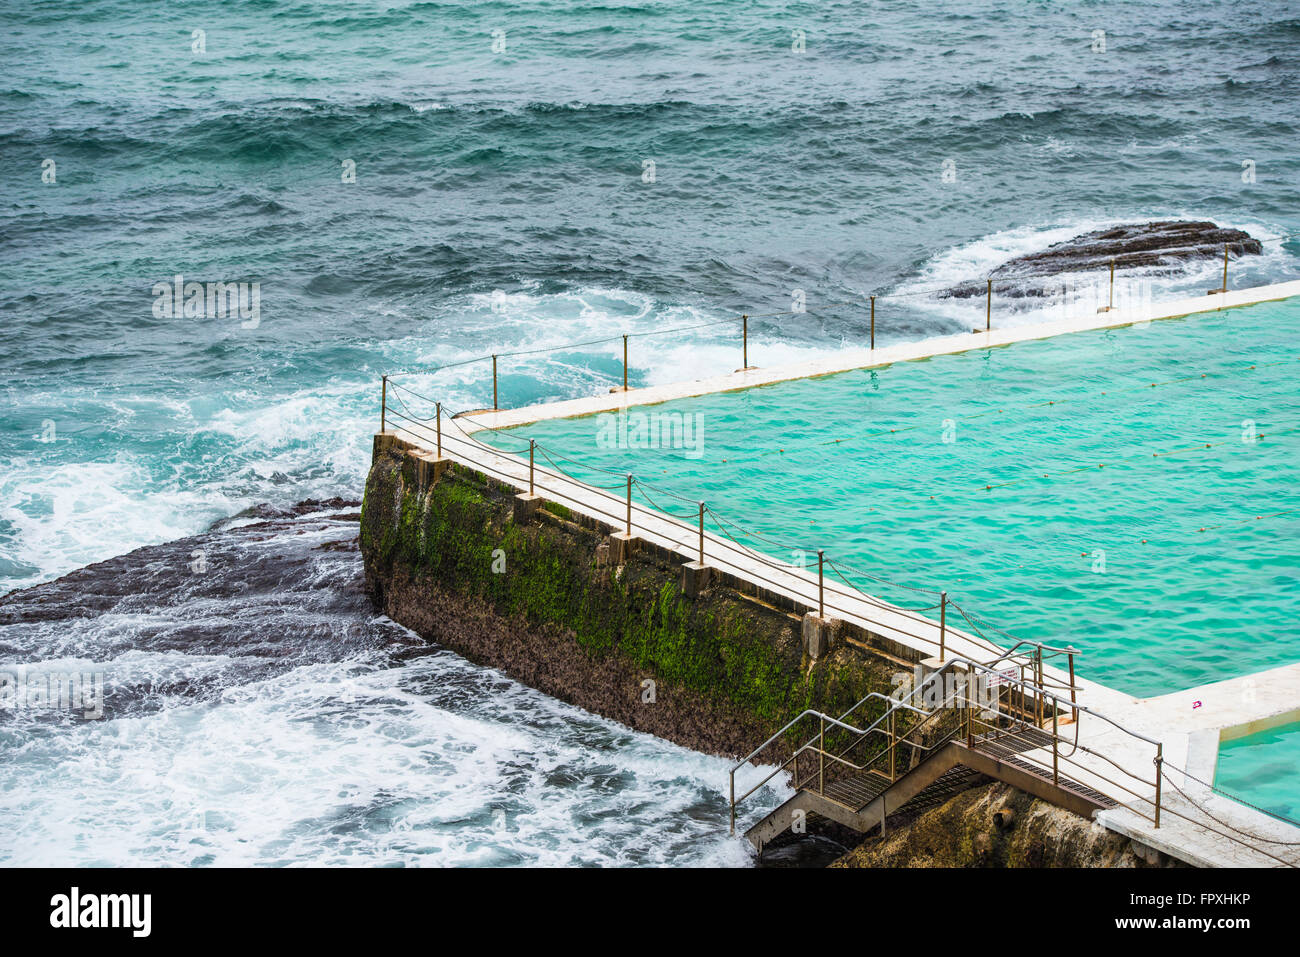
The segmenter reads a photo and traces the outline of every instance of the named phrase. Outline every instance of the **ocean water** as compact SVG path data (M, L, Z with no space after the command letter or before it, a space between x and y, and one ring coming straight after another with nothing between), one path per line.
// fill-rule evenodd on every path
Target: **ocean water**
M822 354L863 335L865 312L820 305L969 278L1015 254L1104 223L1159 217L1209 218L1271 237L1300 229L1295 125L1300 18L1293 3L1127 3L540 3L200 2L163 6L94 0L6 6L0 42L0 167L7 171L0 235L0 591L40 583L134 548L170 542L258 504L359 494L379 414L378 377L396 368L455 407L485 404L490 395L483 363L432 374L428 369L486 353L538 348L789 309L794 289L805 291L808 314L751 321L752 344L765 365ZM615 344L502 363L501 396L506 405L592 393L621 375ZM709 329L651 341L632 356L635 385L735 367L734 337ZM155 283L186 281L259 283L258 320L155 316ZM877 317L882 342L955 330L979 307L913 297ZM1266 255L1234 266L1234 283L1293 276L1295 244L1271 243ZM59 637L23 647L4 639L6 664L58 660ZM256 726L257 710L216 704L229 735ZM1208 288L1215 265L1156 281L1157 287ZM55 818L26 805L6 814L7 827ZM153 752L161 762L183 739L161 733ZM81 650L93 662L117 654L92 642ZM1030 306L1003 321L1036 322Z
M396 866L740 866L751 860L743 842L728 835L727 759L699 754L588 714L440 649L372 612L362 590L354 504L292 514L263 509L199 536L141 549L0 602L0 670L18 682L0 716L0 865L126 866L359 865ZM51 675L87 675L88 694L43 697ZM762 794L742 824L784 796L780 781Z

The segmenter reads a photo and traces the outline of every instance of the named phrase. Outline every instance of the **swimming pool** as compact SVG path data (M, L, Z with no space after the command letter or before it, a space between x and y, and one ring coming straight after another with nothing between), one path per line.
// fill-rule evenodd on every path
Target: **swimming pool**
M1240 796L1266 810L1293 820L1300 820L1300 792L1297 788L1297 757L1300 753L1300 723L1291 723L1266 731L1222 743L1220 747L1215 784L1226 792Z
M564 470L600 485L612 482L599 468L631 473L665 491L654 504L689 513L669 492L707 502L726 519L784 545L745 541L789 562L791 549L816 550L891 582L947 590L953 599L1016 636L1076 646L1083 674L1139 696L1159 694L1300 659L1300 546L1300 402L1294 382L1300 370L1300 302L1286 301L1118 329L1089 332L633 409L622 422L610 415L546 421L484 439L514 451L523 437L570 458ZM875 592L902 601L908 592L881 584Z

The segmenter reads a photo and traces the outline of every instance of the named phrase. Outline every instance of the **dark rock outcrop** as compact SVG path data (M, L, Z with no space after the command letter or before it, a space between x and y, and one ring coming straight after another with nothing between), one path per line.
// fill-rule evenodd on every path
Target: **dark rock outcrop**
M990 272L998 296L1036 296L1055 292L1059 285L1042 280L1059 274L1108 269L1112 259L1117 269L1139 268L1171 275L1185 262L1223 257L1225 245L1232 257L1262 253L1261 242L1242 230L1221 227L1210 221L1160 221L1118 226L1086 233L1055 244L1042 251L1011 259ZM987 287L984 280L972 280L947 289L940 296L964 298L985 295Z

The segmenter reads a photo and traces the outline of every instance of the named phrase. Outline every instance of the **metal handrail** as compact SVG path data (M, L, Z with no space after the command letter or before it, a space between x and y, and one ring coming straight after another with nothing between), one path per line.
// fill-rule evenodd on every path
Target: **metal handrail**
M890 707L878 718L863 730L812 709L803 712L734 766L729 771L731 803L731 829L734 833L736 807L783 771L803 753L811 752L858 771L867 770L883 757L893 752L897 746L927 723L943 713L943 708L957 695L953 694L932 711L926 711L899 699L873 692L865 696L843 713L841 719L871 700L882 700L890 703ZM824 730L799 747L784 761L742 795L735 796L735 772L747 764L804 718L810 716L819 717L856 735L856 740L837 755L824 749ZM891 745L861 765L841 757L860 744L872 731L879 731L879 725L902 709L922 716L920 720L905 732L891 734ZM939 746L906 741L909 746L922 751L930 751Z
M736 805L763 787L802 753L811 750L835 760L839 758L812 745L813 738L796 749L794 753L737 799L735 795L735 773L751 761L784 735L793 727L807 717L815 717L862 737L871 732L875 728L874 724L863 730L840 720L871 699L900 704L888 696L874 691L863 698L848 710L838 719L814 709L806 709L771 736L748 755L739 761L730 769L732 816L732 826L734 830L734 812ZM906 709L925 715L923 710L907 705ZM847 761L839 761L860 771L859 767ZM895 709L889 708L886 713Z
M1021 686L1022 692L1053 701L1053 730L1048 732L1038 723L1007 714L1025 730L1031 728L1049 734L1054 758L1054 775L1059 776L1058 760L1063 759L1087 771L1073 756L1079 749L1079 720L1073 721L1073 740L1062 738L1055 729L1057 715L1065 710L1092 715L1133 737L1155 746L1157 766L1162 762L1162 742L1127 728L1104 714L1066 699L1047 688L1042 683L998 673L994 666L1006 662L1015 653L1013 649L988 663L959 658L950 659L899 698L883 696L878 693L869 694L845 711L841 718L846 717L870 700L883 698L892 704L885 713L862 729L811 710L803 712L730 770L731 792L731 825L733 832L737 806L785 769L803 753L810 752L859 771L871 769L881 758L891 755L904 740L948 709L959 697L972 715L984 703L971 698L965 689L952 691L932 712L917 708L913 703L917 695L932 689L935 683L959 667L964 667L963 682L976 673L999 677L1001 684ZM824 748L824 729L795 750L791 756L746 793L737 798L734 785L735 773L811 713L855 734L855 740L837 754ZM905 732L892 734L890 745L861 766L842 757L859 745L886 720L891 718L901 709L923 715L922 719ZM1139 783L1150 786L1150 782L1094 750L1084 748L1085 752L1103 759ZM1159 776L1155 783L1155 825L1159 826L1160 797ZM1056 748L1060 740L1071 745L1070 754L1062 756ZM972 718L967 718L968 743L973 744ZM908 741L909 746L928 751L934 748ZM1014 646L1031 645L1041 652L1040 643L1024 641ZM819 794L824 787L824 776L819 772ZM802 790L802 784L796 772L795 787ZM1016 731L1007 737L1019 736ZM1088 772L1102 778L1094 771Z

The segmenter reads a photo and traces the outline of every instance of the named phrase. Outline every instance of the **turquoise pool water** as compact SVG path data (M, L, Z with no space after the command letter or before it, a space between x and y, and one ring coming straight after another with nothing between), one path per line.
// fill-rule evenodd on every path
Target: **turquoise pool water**
M1296 783L1300 750L1300 723L1292 723L1274 729L1224 743L1220 747L1215 784L1225 791L1240 796L1262 808L1293 820L1300 820L1300 795Z
M593 467L564 463L569 472L599 484L618 484L595 467L633 473L660 490L655 503L686 514L693 508L666 493L703 500L732 522L783 544L747 542L789 562L792 549L821 549L849 566L903 584L945 589L966 609L1019 637L1075 645L1083 674L1141 696L1159 694L1300 659L1300 468L1296 456L1300 427L1300 302L1290 301L950 356L633 409L625 442L604 416L542 422L493 437L502 448L516 449L524 438ZM638 417L680 413L693 430L658 442L637 440ZM893 600L919 604L909 592L871 583L871 590Z

